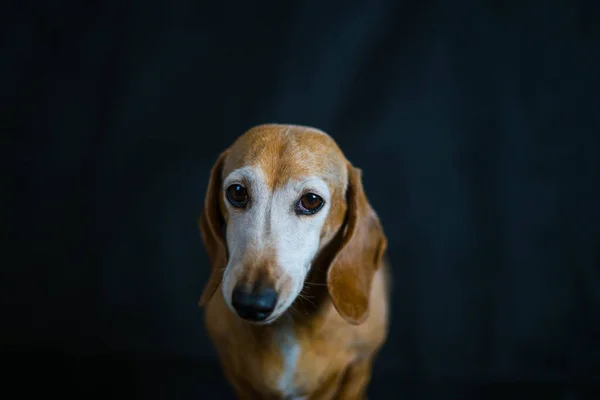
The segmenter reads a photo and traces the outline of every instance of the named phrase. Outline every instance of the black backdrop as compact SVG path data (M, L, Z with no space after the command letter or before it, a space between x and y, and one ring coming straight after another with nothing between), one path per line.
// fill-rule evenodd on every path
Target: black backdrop
M20 380L10 379L21 390L43 390L47 393L87 393L86 397L158 399L227 398L231 396L204 332L198 299L209 269L196 227L210 168L219 153L247 128L266 121L314 125L331 133L354 164L364 169L365 187L387 230L395 277L392 330L370 386L372 399L489 398L493 394L545 395L547 399L579 399L600 377L600 205L598 156L600 68L599 5L591 1L414 1L280 2L122 1L58 2L14 3L2 13L2 102L5 244L2 277L4 361ZM488 383L497 383L492 392L485 392Z

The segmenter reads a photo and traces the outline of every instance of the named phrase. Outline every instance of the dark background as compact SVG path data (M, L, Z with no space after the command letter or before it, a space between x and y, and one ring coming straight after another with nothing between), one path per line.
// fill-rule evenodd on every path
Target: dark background
M210 170L218 154L246 129L259 123L280 122L312 125L331 133L352 162L364 170L364 186L386 229L395 278L392 327L389 340L377 364L370 391L372 399L462 399L510 398L581 399L595 389L600 375L600 196L599 131L600 51L599 4L593 1L347 1L341 4L314 1L206 2L195 0L152 1L58 1L13 3L2 7L1 85L4 245L2 265L2 359L10 371L3 381L24 393L36 391L84 398L195 399L232 397L202 327L202 311L196 305L210 268L196 227Z

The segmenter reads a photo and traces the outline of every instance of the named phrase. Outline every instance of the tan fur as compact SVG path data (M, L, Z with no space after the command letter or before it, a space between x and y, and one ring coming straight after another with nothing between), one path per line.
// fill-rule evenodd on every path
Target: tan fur
M388 330L388 273L383 258L387 245L386 236L375 212L369 204L362 185L361 171L350 164L332 138L317 129L291 125L268 124L251 128L220 155L213 168L199 225L212 267L211 275L204 289L200 302L205 309L205 326L219 356L224 372L240 399L284 399L280 383L287 370L282 354L282 339L289 332L299 350L290 383L296 397L311 399L364 399L370 376L373 359L386 339ZM326 181L331 193L331 207L321 234L321 245L301 294L288 312L270 324L261 326L245 322L229 309L219 289L227 261L227 245L222 233L222 225L228 222L227 209L224 205L222 179L232 171L245 166L259 166L266 174L266 181L273 190L300 176L315 175ZM254 260L245 264L242 280L272 279L277 270L270 265L270 254L256 254Z

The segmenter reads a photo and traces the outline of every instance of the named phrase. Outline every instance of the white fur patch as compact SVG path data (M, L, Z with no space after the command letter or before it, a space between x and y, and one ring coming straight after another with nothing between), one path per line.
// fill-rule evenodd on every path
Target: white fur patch
M279 389L286 398L297 399L300 397L294 396L294 377L300 353L300 348L296 341L293 328L293 322L290 317L289 321L285 321L281 328L276 331L276 338L277 344L280 348L280 353L282 358L283 368L283 372L279 379Z
M278 300L274 313L262 323L270 323L286 311L296 298L302 288L312 261L319 249L320 243L320 234L330 208L330 191L325 181L317 177L299 177L274 191L270 189L266 183L264 172L260 168L247 166L233 171L224 179L223 192L232 184L239 184L245 186L250 199L246 208L241 209L233 207L224 196L224 200L228 210L229 218L227 226L227 242L229 257L224 276L222 290L226 302L231 309L231 295L237 283L237 277L244 269L246 265L253 264L264 253L275 254L279 276L275 289L278 291ZM295 208L301 197L309 191L320 196L325 203L321 210L312 215L296 215ZM290 290L280 291L280 284L288 279L291 283Z

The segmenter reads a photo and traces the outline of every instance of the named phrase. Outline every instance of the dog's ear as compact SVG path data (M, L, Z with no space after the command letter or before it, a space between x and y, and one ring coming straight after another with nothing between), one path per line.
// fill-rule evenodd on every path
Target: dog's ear
M361 170L348 164L348 186L346 194L347 210L345 225L341 229L345 231L340 245L337 249L327 273L327 288L337 311L347 322L357 325L365 321L368 315L372 280L376 271L387 248L387 239L382 226L377 215L369 203L363 188Z
M211 266L211 274L204 288L198 306L203 307L212 297L222 280L223 274L227 261L227 249L222 227L224 223L224 218L221 212L220 203L223 167L226 157L226 151L219 156L212 169L205 197L204 207L203 211L198 220L199 228L201 235Z

